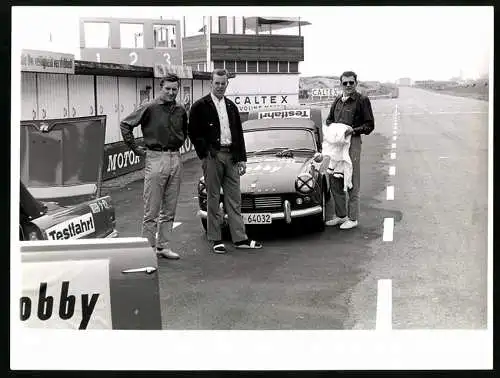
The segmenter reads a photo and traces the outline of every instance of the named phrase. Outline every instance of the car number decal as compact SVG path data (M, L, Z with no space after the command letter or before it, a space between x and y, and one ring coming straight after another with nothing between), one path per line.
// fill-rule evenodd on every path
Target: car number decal
M92 212L95 213L99 213L103 210L108 209L112 208L111 207L105 199L98 199L97 201L89 204L89 208L90 207Z

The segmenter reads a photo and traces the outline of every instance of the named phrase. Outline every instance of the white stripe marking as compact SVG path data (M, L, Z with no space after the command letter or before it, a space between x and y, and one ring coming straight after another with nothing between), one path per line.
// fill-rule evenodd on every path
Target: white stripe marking
M396 159L396 153L395 152L391 152L391 155L390 156L392 160Z
M396 172L396 167L394 166L390 166L389 169L389 175L394 176L395 176Z
M394 141L397 140L397 136L393 136L393 139Z
M387 186L387 200L394 200L394 186Z
M394 149L396 148L396 143L392 143L391 147Z
M392 330L392 283L390 279L384 279L378 280L377 291L377 298L376 321L376 330L383 331L388 331Z
M487 112L477 111L472 111L468 112L422 112L408 113L405 114L409 115L428 115L447 114L487 114Z
M384 218L383 240L384 241L393 241L394 220L394 219L395 218Z
M440 156L439 159L448 159L448 157L446 156Z
M397 134L397 130L394 130L393 133L395 136Z
M183 223L181 222L174 222L173 225L172 229L173 227L173 229L181 225Z

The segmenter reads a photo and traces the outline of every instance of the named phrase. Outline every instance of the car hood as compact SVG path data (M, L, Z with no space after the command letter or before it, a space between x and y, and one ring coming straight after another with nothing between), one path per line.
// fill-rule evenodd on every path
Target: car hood
M21 141L20 146L21 179L36 199L46 200L63 197L73 197L92 194L96 196L100 195L101 179L101 168L103 159L106 116L93 116L76 118L22 121L20 132Z
M309 171L308 167L311 161L312 156L296 155L292 158L278 157L274 155L265 155L251 156L247 157L247 173L240 178L241 193L267 194L280 193L295 192L295 182L297 177L300 173Z

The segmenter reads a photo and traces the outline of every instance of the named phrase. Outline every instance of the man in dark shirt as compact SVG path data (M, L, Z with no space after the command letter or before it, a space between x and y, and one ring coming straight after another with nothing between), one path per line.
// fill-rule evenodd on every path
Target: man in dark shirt
M181 180L181 158L179 150L184 143L187 136L187 115L185 109L175 102L180 83L178 76L173 74L168 74L160 83L161 91L159 97L143 105L121 121L120 127L124 141L135 154L145 157L145 170L143 198L144 202L144 210L142 235L148 239L151 246L156 250L157 256L172 259L178 259L179 255L171 250L167 245L174 221ZM146 148L136 145L132 130L140 124Z
M330 176L332 195L335 205L335 212L336 216L326 222L326 226L334 226L340 224L340 229L349 229L358 226L359 209L360 172L361 140L361 134L369 135L374 129L374 120L371 103L368 97L363 95L356 91L357 81L357 74L351 71L347 71L342 74L340 78L343 89L342 95L337 97L332 105L326 121L327 126L333 123L342 123L349 126L346 132L346 136L351 135L351 141L349 152L353 167L352 178L353 187L348 192L349 199L346 203L346 192L344 192L344 186L343 179Z

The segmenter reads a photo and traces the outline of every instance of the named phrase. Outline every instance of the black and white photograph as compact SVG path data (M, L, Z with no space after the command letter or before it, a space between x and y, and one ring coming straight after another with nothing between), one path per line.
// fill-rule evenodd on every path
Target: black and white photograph
M420 6L142 7L12 6L11 219L11 238L11 370L102 370L269 370L493 369L493 227L493 6Z

